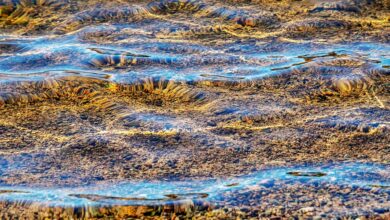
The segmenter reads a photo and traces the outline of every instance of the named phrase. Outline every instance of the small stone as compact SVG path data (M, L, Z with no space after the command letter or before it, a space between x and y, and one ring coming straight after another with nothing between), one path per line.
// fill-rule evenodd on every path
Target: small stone
M305 208L301 208L299 211L303 213L308 213L316 211L315 210L315 208L313 207L303 207Z

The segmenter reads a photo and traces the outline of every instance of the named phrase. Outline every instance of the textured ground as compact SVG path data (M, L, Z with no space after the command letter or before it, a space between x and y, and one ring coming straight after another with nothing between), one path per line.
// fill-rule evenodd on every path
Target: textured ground
M76 186L109 182L143 180L198 180L235 177L271 167L286 167L294 165L349 161L366 162L388 166L390 162L390 69L390 2L386 0L339 0L335 1L293 0L270 1L262 0L197 1L193 0L136 1L128 0L104 1L42 0L0 0L0 181L2 185L53 187ZM335 184L303 187L298 183L267 189L253 190L244 198L254 198L252 203L229 206L232 196L213 207L219 211L211 212L213 205L202 205L201 211L193 216L208 218L263 217L316 216L320 218L359 216L385 218L389 210L379 204L389 204L389 192L386 187L370 189ZM3 202L4 206L27 211L36 203L26 205ZM106 215L127 216L139 216L145 213L133 207L129 215L106 211ZM343 202L338 203L339 193L346 189L352 194ZM329 199L325 204L313 202L319 193ZM290 207L286 205L298 200L307 192L309 198ZM315 207L306 216L303 207ZM4 215L18 213L5 208ZM360 200L367 201L368 206L358 206ZM72 209L73 215L83 216ZM235 200L245 194L237 193ZM238 211L234 207L246 206Z

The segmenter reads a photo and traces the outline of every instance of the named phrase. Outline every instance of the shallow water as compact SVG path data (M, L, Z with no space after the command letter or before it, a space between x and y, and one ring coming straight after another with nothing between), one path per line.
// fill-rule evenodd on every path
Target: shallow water
M299 1L188 0L136 1L0 0L0 217L16 218L35 213L60 218L63 214L71 218L128 218L184 216L188 217L247 218L296 217L347 218L352 217L385 218L389 216L390 156L389 151L390 105L390 43L389 4L387 0L363 1L350 0L320 1L303 0Z
M333 163L322 165L310 165L282 168L273 168L262 170L250 175L225 179L176 181L129 182L92 185L80 187L51 188L8 186L1 186L0 190L5 192L0 194L0 199L12 201L37 202L52 206L69 206L76 207L110 205L147 205L171 203L194 199L210 201L216 203L225 201L224 194L228 193L233 194L256 187L277 188L284 184L291 185L297 184L301 185L312 184L329 184L350 186L368 188L382 188L385 192L390 193L390 184L389 167L379 164L346 162L348 163ZM318 174L322 174L319 176L310 176L310 174ZM300 173L300 175L290 173L295 172Z
M285 43L281 42L261 43L250 40L243 40L238 43L235 42L210 46L190 41L181 43L169 41L165 42L158 39L150 40L146 43L136 37L136 42L99 44L84 41L79 37L84 33L88 33L89 27L76 33L63 37L55 36L29 37L25 39L4 35L0 42L1 46L15 48L12 52L5 51L1 56L0 69L2 82L20 79L28 80L71 75L75 73L82 76L87 76L105 79L118 83L128 83L148 77L161 77L188 82L217 81L233 81L233 82L259 79L284 73L288 70L299 67L305 64L312 63L319 59L330 62L337 57L348 60L353 60L370 65L374 68L386 67L389 63L389 44L360 42L340 44L316 43ZM116 30L129 27L121 25L112 27ZM104 30L104 25L98 28ZM268 50L267 47L276 47Z

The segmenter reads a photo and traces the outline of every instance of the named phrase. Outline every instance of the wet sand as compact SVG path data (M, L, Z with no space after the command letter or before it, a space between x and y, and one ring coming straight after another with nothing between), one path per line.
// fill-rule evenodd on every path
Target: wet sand
M138 1L4 0L0 5L0 214L5 217L92 218L186 218L215 219L280 218L301 217L305 219L350 218L389 219L390 153L390 113L389 108L390 52L390 3L386 0L368 1L260 1L192 1L188 0Z

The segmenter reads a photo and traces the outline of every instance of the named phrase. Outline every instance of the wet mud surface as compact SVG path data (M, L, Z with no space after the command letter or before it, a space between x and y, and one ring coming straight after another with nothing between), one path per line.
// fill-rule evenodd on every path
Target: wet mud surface
M390 43L390 2L386 0L291 1L243 0L216 1L178 0L144 1L0 0L0 212L2 217L93 218L186 218L215 219L301 217L310 219L350 218L389 219L390 155Z

